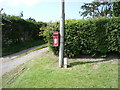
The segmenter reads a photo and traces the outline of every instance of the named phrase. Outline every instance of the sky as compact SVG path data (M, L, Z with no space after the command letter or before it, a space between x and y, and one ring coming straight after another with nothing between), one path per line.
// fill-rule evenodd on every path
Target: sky
M1 8L5 9L1 12L3 13L5 12L6 14L19 16L22 11L23 11L23 18L26 19L30 18L30 17L35 19L37 21L49 22L52 21L52 22L59 21L60 19L60 0L0 0L0 8ZM83 11L79 8L85 3L88 3L93 1L91 0L65 0L65 19L80 19L82 18L79 13L79 11Z

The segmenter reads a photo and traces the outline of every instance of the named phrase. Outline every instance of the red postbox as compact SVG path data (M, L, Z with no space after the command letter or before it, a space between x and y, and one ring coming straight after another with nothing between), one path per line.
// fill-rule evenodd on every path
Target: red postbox
M58 32L53 32L53 36L52 34L53 40L53 46L59 46L60 38L60 33Z

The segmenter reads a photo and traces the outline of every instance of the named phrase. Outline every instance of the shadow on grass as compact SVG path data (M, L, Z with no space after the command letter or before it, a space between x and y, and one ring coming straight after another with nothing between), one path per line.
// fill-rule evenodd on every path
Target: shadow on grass
M120 59L120 58L116 57L112 57L110 58L104 58L100 60L96 61L79 61L70 63L68 66L71 67L78 65L80 65L90 63L97 63L109 61L116 59ZM91 58L86 58L89 59ZM94 57L94 59L95 59L95 58ZM96 57L96 59L97 59L97 58Z

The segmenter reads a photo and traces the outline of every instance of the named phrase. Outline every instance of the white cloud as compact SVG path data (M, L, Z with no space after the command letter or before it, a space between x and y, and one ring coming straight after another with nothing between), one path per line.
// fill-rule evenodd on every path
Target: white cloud
M12 5L19 6L17 5L24 4L28 6L33 6L38 3L39 3L40 0L10 0L12 1Z
M22 4L29 6L34 6L35 5L41 1L43 0L0 0L0 4L4 3L5 5L5 3L10 5L17 6L18 6Z
M6 0L0 0L0 3L4 2Z

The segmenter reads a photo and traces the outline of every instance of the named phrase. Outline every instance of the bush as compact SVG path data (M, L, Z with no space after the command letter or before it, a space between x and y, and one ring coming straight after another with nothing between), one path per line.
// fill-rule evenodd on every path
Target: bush
M43 37L41 36L40 38L39 33L40 32L39 28L46 25L46 23L41 22L37 22L34 20L25 20L20 17L16 16L7 16L3 15L2 24L3 22L2 27L2 43L4 47L8 46L12 44L15 44L27 41L42 39Z
M105 57L108 52L120 52L120 36L119 38L120 32L120 17L116 17L112 18L101 18L97 19L79 20L66 20L65 23L65 44L64 42L65 47L64 52L65 52L65 56L70 57L76 57L81 55L82 54L89 54L93 56L100 55ZM56 55L58 55L59 47L53 47L52 44L52 33L58 31L59 31L59 23L57 22L55 23L49 23L46 29L43 34L45 35L47 39L51 48Z

